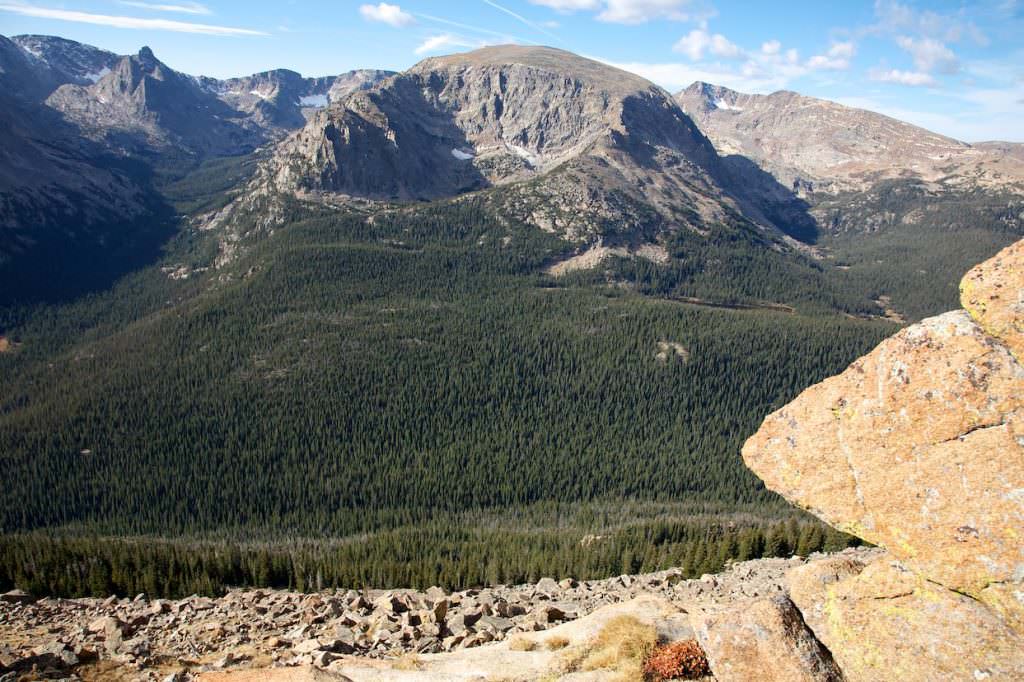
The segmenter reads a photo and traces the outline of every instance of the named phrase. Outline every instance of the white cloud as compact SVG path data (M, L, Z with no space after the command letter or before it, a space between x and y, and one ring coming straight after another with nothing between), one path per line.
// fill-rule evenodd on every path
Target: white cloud
M597 19L602 22L628 24L640 24L659 19L665 19L675 21L698 21L707 20L717 14L702 2L693 3L693 0L528 0L533 4L547 7L562 13L570 13L580 11L598 11ZM691 8L691 4L696 4L696 8Z
M673 50L687 55L693 61L700 61L706 52L718 57L727 58L734 58L742 56L743 52L740 48L721 34L711 34L705 29L694 29L688 34L679 39L673 46Z
M360 6L359 10L364 19L371 21L385 23L394 27L398 28L410 25L416 22L414 17L410 14L402 10L400 6L382 2L376 5L368 4L364 4Z
M479 41L473 41L457 35L445 33L432 36L425 40L418 46L414 50L415 54L419 55L436 52L441 52L448 51L452 48L468 48L473 49L484 46L486 43Z
M597 16L598 20L611 23L638 24L657 19L667 19L677 21L686 21L694 17L683 9L689 5L689 0L606 0L604 10Z
M600 61L644 77L672 92L678 91L696 81L700 81L724 86L741 92L752 93L769 93L784 88L792 75L790 71L795 69L802 73L806 71L801 65L794 66L783 63L778 69L762 68L753 61L747 63L738 69L733 66L717 63L692 64L679 62L647 63L641 62L619 63L592 57Z
M773 55L778 54L782 46L781 42L777 40L771 40L763 43L761 47L762 53L766 55Z
M210 15L211 11L205 6L197 2L183 2L175 4L162 4L145 2L134 0L117 0L121 5L139 8L154 11L200 15Z
M836 42L831 45L829 49L825 54L812 56L808 61L807 66L813 70L845 70L849 68L850 64L850 59L856 54L856 46L851 42Z
M533 4L548 7L562 13L566 13L584 10L595 10L602 6L601 0L529 0Z
M255 30L161 19L149 19L46 8L23 4L14 4L0 3L0 10L26 16L72 22L107 26L116 28L154 30L211 35L232 36L248 35L253 36L268 35L263 32Z
M894 69L888 70L883 70L880 69L869 72L869 78L875 81L886 82L912 86L931 86L935 84L935 80L930 74L917 71L906 71Z
M959 62L955 54L945 44L930 38L915 39L908 36L899 36L896 43L911 55L917 70L929 73L935 71L947 74L952 74L959 71Z

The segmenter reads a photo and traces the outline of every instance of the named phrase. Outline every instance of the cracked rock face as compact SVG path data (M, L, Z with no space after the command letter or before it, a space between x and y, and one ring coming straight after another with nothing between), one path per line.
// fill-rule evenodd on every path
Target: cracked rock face
M900 680L904 682L934 680L1018 680L1024 678L1024 638L1008 626L996 613L970 597L942 588L907 569L887 554L864 561L848 557L835 557L793 568L788 577L791 598L818 639L828 648L847 680Z
M1024 267L1024 240L1008 247L989 260L970 271L963 279L960 287L962 305L988 334L1004 343L1018 361L1024 363Z
M1024 342L1024 242L1019 242L967 273L962 284L962 310L927 319L894 335L840 374L810 388L784 408L768 416L759 431L744 445L743 458L771 489L837 527L888 549L911 572L986 603L1018 632L1024 632L1024 367L1019 360Z

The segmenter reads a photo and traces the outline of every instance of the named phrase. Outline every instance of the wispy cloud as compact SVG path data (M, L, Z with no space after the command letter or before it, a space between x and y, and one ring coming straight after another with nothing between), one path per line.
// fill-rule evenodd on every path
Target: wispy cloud
M474 41L458 35L447 33L432 36L423 41L420 45L415 48L414 52L419 55L442 51L446 51L452 48L468 48L472 49L484 46L487 43L483 41Z
M569 13L584 10L596 10L602 6L601 0L529 0L532 4L544 6L548 7L562 13Z
M558 36L540 25L501 5L491 0L483 0L484 3L514 18L525 25L551 38L560 43L564 42Z
M848 69L850 65L850 61L856 52L856 45L852 42L836 42L831 45L828 51L824 54L812 56L807 63L808 68L815 70L844 70Z
M414 17L399 6L382 2L376 5L368 4L364 4L360 6L359 11L365 20L385 23L397 28L404 27L415 23Z
M955 54L943 43L937 40L929 38L914 39L908 36L899 36L896 43L912 56L916 68L920 71L928 73L936 71L950 75L959 71L959 62Z
M598 11L597 20L608 23L630 24L635 25L657 20L686 21L704 21L716 15L716 12L700 2L695 3L690 0L529 0L532 4L545 6L562 13L570 13L580 11Z
M116 28L129 29L157 30L186 33L227 36L261 36L268 35L264 32L248 29L161 19L150 19L124 16L99 14L42 7L25 4L14 4L0 3L0 10L26 16L72 22L107 26Z
M184 2L176 4L162 4L138 1L139 0L118 0L118 3L125 6L134 7L154 11L189 14L196 15L208 15L212 14L209 8L197 2Z
M979 45L987 45L989 41L988 37L976 24L965 17L963 9L954 13L941 13L930 10L920 10L896 0L876 0L874 10L878 23L866 28L866 32L880 34L909 33L935 39L940 41L956 43L966 38Z
M869 78L875 81L893 83L911 86L931 86L935 85L935 80L930 74L917 71L907 71L895 69L876 69L869 72Z
M769 92L787 87L792 81L810 74L849 69L858 49L854 41L832 42L828 49L803 60L795 48L786 49L778 39L766 40L757 48L746 49L720 33L712 33L703 21L699 28L693 29L673 44L673 50L686 55L693 63L689 65L666 63L645 64L635 63L628 65L629 69L637 72L667 87L679 87L687 85L694 80L702 80L749 92Z
M497 37L501 42L510 43L522 43L531 44L534 42L503 32L471 25L427 14L417 13L414 17L424 20L441 24L446 26L450 26L472 32Z

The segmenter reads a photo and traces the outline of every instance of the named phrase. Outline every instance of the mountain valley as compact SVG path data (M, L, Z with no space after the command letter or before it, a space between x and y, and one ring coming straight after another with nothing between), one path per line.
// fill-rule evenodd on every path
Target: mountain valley
M470 590L484 585L534 583L545 576L593 580L678 567L680 578L698 578L735 560L839 550L860 542L791 507L746 468L737 453L764 418L908 324L957 306L963 272L1024 236L1024 156L1018 143L967 144L876 114L788 92L754 96L699 82L674 96L634 74L554 48L505 45L425 59L406 71L360 70L312 79L283 68L226 80L185 74L165 64L148 47L126 56L48 35L0 38L0 458L7 483L0 492L0 586L67 597L222 595L228 587Z

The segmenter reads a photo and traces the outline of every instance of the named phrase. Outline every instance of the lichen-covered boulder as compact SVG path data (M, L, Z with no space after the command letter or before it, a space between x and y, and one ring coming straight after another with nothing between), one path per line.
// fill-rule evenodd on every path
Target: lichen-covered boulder
M773 490L838 528L886 548L913 569L950 588L984 599L984 590L996 583L1020 583L1024 574L1024 368L1000 341L990 336L962 310L922 321L895 334L840 374L811 387L785 407L770 415L742 449L746 463Z
M830 652L849 682L921 682L937 680L1024 680L1024 637L1010 628L995 612L970 597L948 590L907 569L888 553L866 563L840 556L810 563L791 570L787 576L791 596L809 627Z

